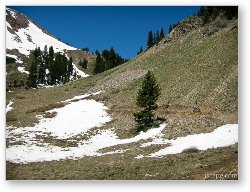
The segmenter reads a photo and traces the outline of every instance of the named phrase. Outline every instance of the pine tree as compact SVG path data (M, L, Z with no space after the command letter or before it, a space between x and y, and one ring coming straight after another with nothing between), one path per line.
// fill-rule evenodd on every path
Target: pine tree
M49 64L49 58L47 45L45 45L42 56L43 57L44 69L44 84L48 84L47 79L48 81L48 76L47 72L48 74Z
M147 49L151 48L154 44L153 33L151 30L148 35L147 45Z
M64 81L69 82L70 80L70 78L73 74L73 63L72 65L73 61L72 57L71 56L69 60L67 60L67 65L66 80Z
M33 53L37 50L33 50L35 51L31 52L31 59L30 57L31 61L30 60L31 64L29 71L28 84L29 87L37 88L37 63L35 58L35 54Z
M158 98L160 95L160 89L152 72L148 71L137 94L136 103L138 107L142 108L142 110L133 114L134 117L137 124L136 127L135 132L137 133L141 131L146 131L154 126L154 120L155 122L153 111L157 109L157 107L158 107L156 102Z
M103 72L105 69L105 64L98 50L96 50L95 54L97 55L95 64L93 73L96 74Z
M88 59L87 61L84 57L84 60L79 62L79 65L85 69L87 69Z
M160 40L162 40L163 39L165 35L164 34L163 28L161 28L160 31Z
M87 61L84 57L83 64L83 68L86 69L87 69L88 63L88 59Z
M156 36L155 44L158 44L159 43L161 39L160 38L159 31L157 29Z
M173 28L171 24L169 27L169 34L171 32Z
M141 46L139 51L137 52L137 56L138 55L143 52L142 46Z
M84 51L89 52L89 48L87 47L83 48L82 47L82 51Z
M203 25L207 24L209 20L209 13L205 7L204 12L203 21Z
M156 36L154 32L153 35L153 47L156 43Z
M52 45L49 49L48 60L48 67L49 71L48 78L48 84L52 85L55 84L55 74L54 59L54 51Z

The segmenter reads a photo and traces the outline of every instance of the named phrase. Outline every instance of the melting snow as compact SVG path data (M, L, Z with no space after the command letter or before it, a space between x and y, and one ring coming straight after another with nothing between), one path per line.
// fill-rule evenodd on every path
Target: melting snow
M74 63L72 63L74 71L76 71L77 75L80 75L82 77L88 77L89 75L85 73L79 69L78 69Z
M31 22L29 20L29 24L28 27L24 29L24 28L19 29L15 34L10 33L7 29L6 34L6 48L9 49L18 49L20 53L24 54L25 55L29 55L30 51L30 50L34 50L36 47L40 47L42 50L46 44L48 46L53 46L55 52L62 52L65 50L76 50L76 48L69 46L50 36L46 34L39 28ZM10 24L6 23L6 27Z
M16 18L16 14L12 9L8 8L6 8L10 13L13 18Z
M20 60L16 55L6 54L6 56L13 58L16 60L16 63L22 63L24 62Z
M6 27L8 27L12 29L11 25L6 21Z
M163 138L162 130L165 128L166 124L164 123L157 128L150 129L146 132L141 132L137 136L127 139L119 139L115 132L114 128L103 130L97 129L96 133L89 134L89 130L94 127L100 127L105 123L111 121L111 117L106 113L107 107L102 103L86 99L90 94L78 96L71 99L63 101L68 103L66 106L48 111L49 112L57 112L56 116L52 118L45 118L41 116L37 117L40 122L33 127L16 128L11 126L7 127L6 136L8 138L11 145L6 149L6 160L16 163L23 163L70 159L77 159L86 156L96 156L119 153L123 153L130 149L110 151L105 153L97 152L101 149L118 145L132 143L144 140L150 139L153 141L142 144L141 147L146 147L153 144L168 144L172 145L147 156L140 155L134 158L139 159L145 157L161 157L165 155L180 153L185 149L191 147L196 147L200 150L205 150L209 148L227 146L236 143L238 140L238 125L225 125L216 129L210 133L197 134L184 137L180 137L175 140L168 140ZM52 145L44 142L42 138L49 135L52 136L56 139L62 139L66 141L72 141L77 145L73 147L61 147ZM87 135L88 139L81 139L82 134ZM74 140L73 136L77 136L78 140ZM10 102L7 107L13 104ZM16 141L20 144L15 145Z
M149 155L144 157L160 157L171 154L176 154L181 153L184 149L188 149L189 148L194 147L200 150L206 150L211 148L215 148L228 146L234 144L238 142L238 124L226 124L214 130L213 132L190 135L183 137L178 137L177 139L173 140L169 140L161 138L156 139L151 142L143 144L141 147L146 147L153 144L166 144L168 143L172 145ZM145 156L141 155L140 155L135 158L142 158Z
M18 67L17 69L19 72L29 74L29 71L27 71L26 72L25 67Z
M11 99L6 107L6 113L12 110L14 108L10 106L13 104L13 100L12 102Z

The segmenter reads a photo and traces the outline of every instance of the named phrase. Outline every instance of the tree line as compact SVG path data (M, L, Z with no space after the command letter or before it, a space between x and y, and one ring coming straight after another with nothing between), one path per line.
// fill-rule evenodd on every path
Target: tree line
M238 18L238 7L236 6L201 6L198 11L198 12L193 15L194 16L202 17L203 21L203 25L204 25L209 22L209 21L214 20L219 16L221 15L226 17L226 18L230 20L234 18ZM160 42L164 37L165 36L164 33L163 29L161 28L159 33L158 29L156 33L151 32L153 31L152 30L148 32L147 45L147 46L146 50L152 47ZM169 34L178 24L179 26L180 22L178 22L174 24L170 24L168 32ZM137 55L138 55L143 52L142 46L137 53Z
M238 19L238 7L236 6L201 6L197 13L197 16L202 16L203 18L203 25L207 24L209 21L214 20L219 16L224 16L227 18L225 19L232 20L234 18Z
M64 55L66 54L58 53L54 53L54 50L52 46L47 51L47 46L45 46L43 52L38 46L33 52L32 50L29 59L29 75L28 79L27 84L30 87L37 88L38 84L47 85L64 84L68 82L72 79L76 79L76 71L73 75L73 66L72 62L73 62L72 58L68 58Z
M100 73L115 67L124 63L129 60L123 58L117 53L116 53L114 48L112 47L108 50L104 49L101 54L97 49L95 52L96 56L96 60L93 73L96 74Z
M156 33L154 33L151 31L153 30L149 31L148 36L147 45L147 49L148 49L159 43L164 37L165 36L164 33L163 28L160 28L160 32L159 33L158 29Z

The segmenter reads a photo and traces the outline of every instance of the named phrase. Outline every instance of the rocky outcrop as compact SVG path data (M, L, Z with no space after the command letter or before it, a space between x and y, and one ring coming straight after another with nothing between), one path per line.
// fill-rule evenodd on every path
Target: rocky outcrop
M92 54L88 52L80 50L67 50L67 53L69 57L72 57L73 61L73 63L78 64L79 62L85 60L83 59L89 60L87 61L93 60L97 57L96 56L95 54Z
M189 33L201 27L202 27L202 21L201 17L191 16L193 17L187 17L189 18L185 19L171 31L169 35L166 39L177 40L185 36Z

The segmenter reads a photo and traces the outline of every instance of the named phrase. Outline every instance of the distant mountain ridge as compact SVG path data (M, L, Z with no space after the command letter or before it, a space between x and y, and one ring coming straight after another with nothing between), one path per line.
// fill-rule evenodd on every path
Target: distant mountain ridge
M14 52L17 52L25 56L29 56L30 50L34 50L36 47L40 47L42 50L46 44L49 48L49 46L53 46L55 52L63 52L66 50L76 50L76 48L69 46L62 42L57 39L47 31L40 26L35 23L30 19L26 16L11 9L7 8L6 11L6 44L7 54L14 54L12 50L17 50Z
M73 70L77 78L89 76L86 73L90 74L91 70L83 68L79 66L79 62L87 59L92 64L95 60L95 55L68 45L64 43L50 33L45 29L36 23L31 19L23 14L9 8L6 8L6 56L16 59L15 60L16 65L14 71L12 67L11 71L9 66L7 70L8 71L7 75L12 74L18 71L22 73L25 71L27 74L29 69L28 63L28 59L31 50L35 50L39 46L42 51L46 45L48 50L51 45L55 53L59 52L65 54L67 58L72 57L73 63ZM20 66L23 70L21 72Z

